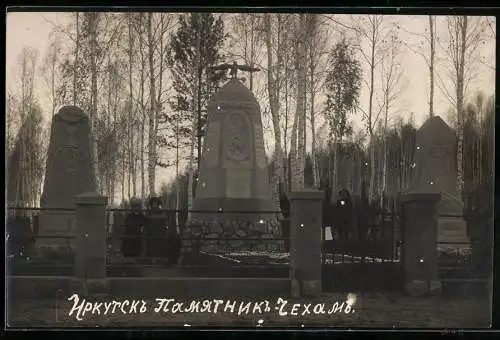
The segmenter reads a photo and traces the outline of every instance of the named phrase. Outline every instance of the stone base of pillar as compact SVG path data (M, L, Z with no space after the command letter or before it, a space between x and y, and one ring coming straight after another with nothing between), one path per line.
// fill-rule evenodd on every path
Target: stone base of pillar
M275 220L267 220L263 219L259 220L232 220L228 218L222 218L216 219L214 218L210 220L191 220L183 231L182 236L182 246L181 253L188 253L195 250L207 252L233 252L256 251L283 252L285 247L283 240L274 240L280 237L279 223Z
M302 281L301 282L301 295L304 297L315 297L320 295L322 291L321 286L321 280L304 280Z
M110 285L108 279L72 279L71 285L72 293L76 293L82 295L108 295L110 291Z
M411 296L414 297L420 297L426 295L429 291L429 286L427 282L420 280L411 280L413 281L406 282L405 287L406 292Z
M301 290L300 283L299 281L295 279L291 279L290 281L291 297L294 298L300 298L301 296Z
M441 281L437 280L432 280L428 282L421 280L413 280L405 283L405 289L408 294L413 297L421 297L427 295L440 295L442 286Z
M442 284L440 280L431 280L429 284L429 293L432 295L441 295L442 289Z

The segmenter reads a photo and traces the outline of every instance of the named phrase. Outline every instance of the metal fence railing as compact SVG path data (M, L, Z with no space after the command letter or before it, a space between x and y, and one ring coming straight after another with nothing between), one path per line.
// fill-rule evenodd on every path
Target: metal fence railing
M347 229L333 219L333 226L325 226L323 230L323 264L351 263L376 263L399 262L400 231L398 217L395 213L383 212L371 220L357 219Z

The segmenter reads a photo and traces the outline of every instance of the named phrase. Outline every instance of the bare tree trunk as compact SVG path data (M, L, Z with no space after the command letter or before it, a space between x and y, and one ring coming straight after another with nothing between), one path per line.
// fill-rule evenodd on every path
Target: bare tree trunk
M336 199L337 194L339 187L339 172L341 153L340 146L341 148L342 139L336 136L334 136L334 141L333 155L334 159L332 179L331 188L331 195L332 199Z
M429 14L430 43L430 60L429 64L430 78L430 83L429 106L429 116L432 117L434 116L434 112L433 108L434 104L434 73L435 51L435 17Z
M306 106L305 108L306 100L306 54L306 39L310 38L307 19L308 21L309 19L305 13L299 14L299 26L298 67L297 74L298 78L297 87L297 114L299 115L298 122L299 123L298 130L298 154L296 166L298 188L300 189L304 188L304 170L306 151Z
M313 182L313 187L317 187L319 183L319 171L316 156L316 130L315 107L315 95L316 93L314 83L315 85L315 69L314 60L311 51L310 60L310 111L311 133L311 156L312 160Z
M157 109L155 84L154 65L154 48L152 30L152 19L153 13L148 13L147 22L148 50L150 81L150 110L148 122L148 183L150 196L155 195L155 181L156 159L156 149L155 126L155 118Z
M126 164L125 157L123 157L122 162L122 167L121 186L121 202L124 202L125 200L125 182ZM128 199L130 200L130 195Z
M457 108L457 181L457 187L459 194L462 194L464 180L463 175L463 125L464 117L463 110L464 106L465 84L465 54L467 46L466 42L467 36L467 28L468 20L467 16L463 16L461 21L462 21L460 26L459 24L461 44L459 44L460 51L459 52L459 58L458 63L456 88Z
M175 182L176 188L176 211L177 209L176 218L176 224L178 227L180 222L179 217L179 211L181 207L180 196L180 191L181 181L179 177L179 123L179 118L177 115L176 120L176 130L175 128L176 134L176 174L175 178L176 178Z
M102 193L98 166L99 162L97 148L98 146L97 131L96 127L98 111L98 105L97 62L97 34L99 17L99 13L89 13L90 37L90 54L91 88L91 100L92 106L90 116L92 131L92 152L93 164L96 181L97 192Z
M128 186L128 196L130 200L131 195L132 177L136 178L135 177L134 170L134 145L133 120L133 110L134 106L133 89L133 36L131 23L128 24L128 45L129 79L129 107L127 123L128 131L128 165L129 163L127 180ZM136 194L135 181L134 179L133 188L133 196L135 197Z
M384 133L382 143L383 141L383 161L382 182L382 188L381 192L383 197L386 193L387 187L387 154L388 150L387 145L388 120L389 106L388 94L386 93L384 97L385 97L385 107L384 128Z
M193 119L192 130L190 148L188 168L188 218L187 218L189 222L191 219L191 213L193 202L193 193L194 161L194 150L196 142L196 131L197 121ZM192 106L194 108L194 102Z
M373 125L373 106L374 84L375 62L375 39L376 31L375 26L372 31L371 51L370 74L369 97L368 120L369 125L368 129L370 141L370 181L369 198L372 202L375 193L374 188L376 175L375 166L375 151L373 143L374 142Z
M146 116L144 100L145 88L145 73L146 63L144 55L143 46L144 48L143 40L142 31L140 31L139 36L139 52L141 57L140 76L140 109L141 113L140 130L140 147L138 151L140 155L140 164L141 186L141 197L143 200L146 196L145 162L145 124ZM140 25L142 26L144 13L140 13L139 16Z
M270 108L273 125L275 143L274 147L275 165L273 174L272 185L273 198L276 202L277 208L279 208L279 188L284 178L283 167L283 159L282 142L279 116L280 108L278 87L277 80L274 74L276 71L276 66L273 59L272 40L272 35L271 14L267 13L264 16L264 25L268 64L267 73L267 85ZM277 33L279 37L279 31Z
M76 30L75 49L74 54L75 52L75 57L73 71L73 105L77 106L78 100L78 96L77 83L78 75L79 53L80 41L79 36L80 38L79 25L79 14L78 12L74 15L76 15ZM97 172L95 175L97 176Z

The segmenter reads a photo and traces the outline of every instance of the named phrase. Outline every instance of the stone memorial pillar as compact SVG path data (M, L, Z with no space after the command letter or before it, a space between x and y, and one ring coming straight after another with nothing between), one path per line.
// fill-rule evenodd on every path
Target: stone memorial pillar
M294 286L298 285L300 288L300 295L309 296L321 294L322 235L322 203L324 195L321 191L309 189L292 192L289 195L291 208L290 231L290 260L292 287L292 295L294 295Z
M403 243L402 262L404 277L405 288L408 293L413 296L420 296L432 291L440 290L441 285L439 280L438 271L438 253L437 249L438 219L438 206L441 196L439 193L409 193L401 196L403 225L402 228L402 239Z
M470 241L468 235L465 220L452 216L459 216L463 214L464 206L461 196L457 189L456 146L456 132L450 127L438 116L433 116L425 121L423 125L416 131L414 160L410 185L410 192L435 193L441 193L441 198L438 209L440 216L438 220L438 241L442 248L467 248Z
M93 283L102 283L106 278L106 258L107 254L105 216L105 207L107 203L107 197L101 196L93 192L90 192L76 196L76 231L75 278L78 282L86 284Z
M275 239L280 237L280 226L278 220L280 213L277 204L272 195L268 172L268 165L265 151L262 121L260 107L253 93L238 79L233 78L212 96L207 106L207 130L204 140L197 187L187 225L183 232L184 238L198 238L200 250L207 252L234 252L254 250L265 251L278 251L284 248L283 242ZM189 240L183 243L184 252L189 252L194 248ZM217 239L234 239L228 241Z
M78 194L96 191L96 176L94 172L91 148L91 125L89 117L79 108L74 106L63 106L52 119L51 131L47 157L43 191L40 203L41 204L39 236L45 236L37 239L37 248L68 246L74 247L73 242L67 242L66 236L71 237L75 235L75 212L76 206L75 199Z

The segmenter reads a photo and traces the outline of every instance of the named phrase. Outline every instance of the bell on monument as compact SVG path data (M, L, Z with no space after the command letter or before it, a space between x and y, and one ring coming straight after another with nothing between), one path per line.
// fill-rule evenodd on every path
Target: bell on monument
M253 94L236 77L236 71L231 72L232 77L211 99L207 107L208 119L207 130L203 146L196 192L192 207L193 212L184 231L184 237L189 238L195 237L199 239L198 245L202 251L222 251L221 246L225 251L264 250L280 248L281 241L271 239L279 236L279 226L277 218L277 205L272 197L269 180L267 162L265 153L261 115L259 105ZM191 251L194 245L187 240L184 245L184 251ZM245 241L246 238L261 238L263 241ZM243 69L238 65L234 64L223 67ZM219 238L233 238L238 240L219 240ZM250 248L250 242L255 246Z

